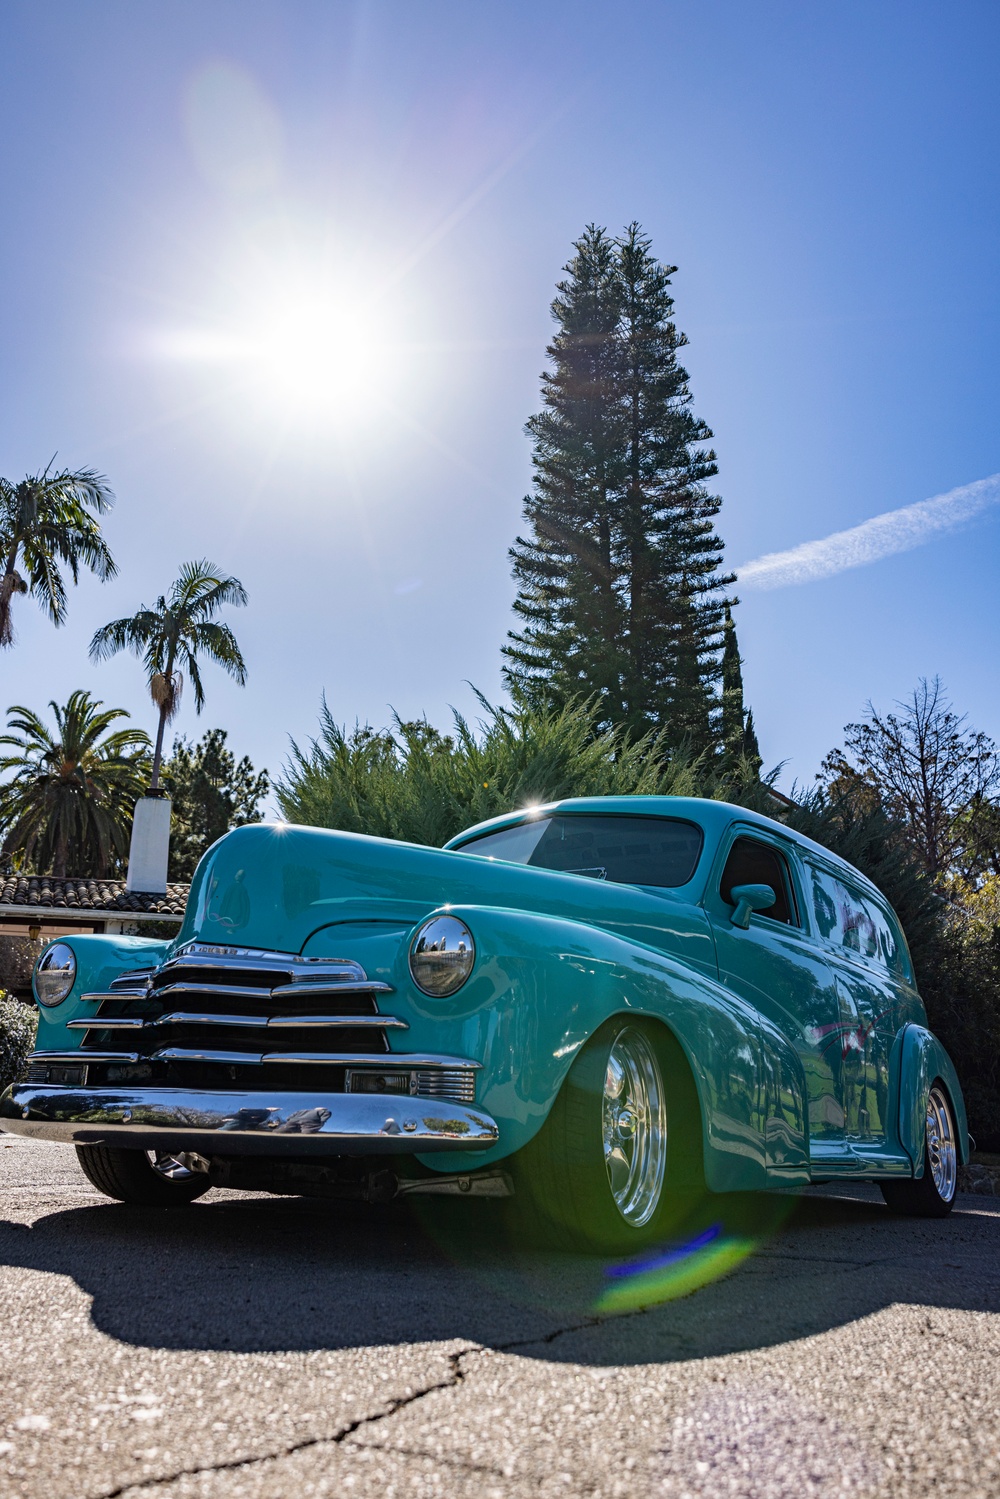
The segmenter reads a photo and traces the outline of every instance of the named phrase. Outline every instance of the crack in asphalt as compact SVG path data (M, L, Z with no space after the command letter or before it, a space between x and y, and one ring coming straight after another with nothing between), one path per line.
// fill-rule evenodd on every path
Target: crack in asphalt
M562 1336L602 1324L606 1318L590 1317L577 1323L555 1329L544 1335L512 1341L492 1347L470 1345L448 1355L448 1371L445 1377L389 1402L386 1408L358 1418L334 1432L306 1438L277 1450L254 1455L249 1454L182 1468L154 1477L128 1480L97 1495L94 1499L123 1499L126 1495L153 1491L186 1478L192 1478L215 1472L235 1471L281 1460L312 1448L348 1444L360 1450L370 1446L373 1450L399 1451L404 1455L430 1457L438 1455L423 1453L407 1454L406 1449L395 1449L383 1443L350 1443L349 1439L362 1429L377 1425L434 1393L459 1386L467 1376L462 1361L472 1355L488 1357L496 1353L514 1352L525 1347L549 1345ZM452 1464L504 1477L502 1470L463 1462L453 1458ZM638 1308L628 1316L644 1315L647 1308Z
M130 1480L100 1494L96 1499L121 1499L125 1495L154 1490L186 1478L217 1472L234 1471L281 1460L299 1452L326 1445L337 1446L343 1444L361 1428L379 1423L436 1391L456 1387L465 1377L460 1361L469 1353L489 1351L471 1346L448 1355L448 1374L443 1378L389 1402L385 1409L358 1418L332 1433L306 1438L277 1450L255 1455L247 1455L181 1468L156 1477Z

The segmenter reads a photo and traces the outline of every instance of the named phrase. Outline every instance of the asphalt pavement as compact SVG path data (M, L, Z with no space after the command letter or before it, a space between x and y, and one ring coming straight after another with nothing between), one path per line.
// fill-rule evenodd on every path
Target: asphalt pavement
M214 1191L186 1210L142 1210L113 1205L88 1187L71 1148L0 1136L0 1494L45 1499L313 1499L313 1495L498 1499L574 1495L661 1499L842 1499L846 1496L1000 1496L1000 1199L963 1196L947 1221L895 1220L865 1186L786 1197L716 1199L705 1205L702 1231L632 1266L533 1251L507 1240L500 1205L475 1199L378 1208Z

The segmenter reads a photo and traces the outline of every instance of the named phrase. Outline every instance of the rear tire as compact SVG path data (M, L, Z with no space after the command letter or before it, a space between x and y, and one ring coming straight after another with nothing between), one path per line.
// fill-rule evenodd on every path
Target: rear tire
M946 1217L952 1210L957 1184L958 1155L956 1130L950 1102L941 1080L937 1078L929 1091L926 1114L923 1175L920 1179L880 1183L882 1194L889 1209L897 1215L936 1218Z
M603 1025L576 1059L540 1133L512 1162L523 1219L550 1244L626 1255L664 1237L680 1221L703 1186L700 1108L690 1071L676 1041L664 1029L644 1020L619 1017Z
M210 1190L211 1183L207 1176L197 1173L171 1177L163 1174L144 1151L103 1146L78 1146L76 1151L81 1168L90 1182L106 1196L133 1205L164 1207L186 1206ZM165 1162L173 1158L160 1157Z

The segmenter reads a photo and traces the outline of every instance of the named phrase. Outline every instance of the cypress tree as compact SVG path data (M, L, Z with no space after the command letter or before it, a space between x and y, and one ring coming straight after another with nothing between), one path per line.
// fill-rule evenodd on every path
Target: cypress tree
M705 486L717 471L709 427L692 413L688 377L677 356L687 340L674 323L670 279L676 268L658 262L638 225L632 223L616 241L592 225L577 244L552 310L559 329L548 351L554 367L542 376L543 412L527 423L534 445L535 486L523 505L530 536L519 538L511 553L518 594L514 607L524 624L504 648L508 686L525 697L558 702L571 692L598 698L602 722L623 724L635 733L665 728L669 742L701 752L721 747L718 693L728 577L720 575L722 544L713 525L721 503Z
M722 699L721 710L722 750L725 761L730 768L735 769L745 762L755 775L759 775L762 763L751 711L745 709L741 659L731 608L727 604L725 612L724 643L722 661Z

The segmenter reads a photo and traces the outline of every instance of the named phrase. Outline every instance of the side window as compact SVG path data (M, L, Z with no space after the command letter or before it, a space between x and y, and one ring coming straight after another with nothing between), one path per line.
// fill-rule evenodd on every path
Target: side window
M809 866L813 905L819 930L826 939L857 955L876 961L893 973L904 973L905 962L894 924L876 902L860 894L850 885L817 866Z
M903 978L908 982L912 982L912 973L907 950L894 917L877 903L866 897L865 904L871 914L876 927L877 943L877 959L893 974Z
M787 867L782 855L771 846L750 838L740 837L734 842L727 859L720 884L720 894L727 903L736 905L731 893L734 887L747 884L761 884L769 886L775 893L775 904L759 915L790 925L798 925Z

